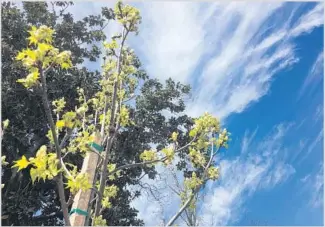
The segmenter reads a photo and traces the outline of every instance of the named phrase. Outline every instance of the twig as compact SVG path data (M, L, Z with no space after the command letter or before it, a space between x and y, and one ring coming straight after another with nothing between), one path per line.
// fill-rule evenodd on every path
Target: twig
M67 202L67 205L70 206L73 202L73 197L71 193Z
M69 151L61 158L63 159L70 153L72 152L70 151Z
M180 195L179 191L178 193L177 190L173 188L173 187L169 185L169 187L172 191L178 195Z
M60 144L60 147L62 150L67 140L71 137L72 133L72 129L68 129Z
M136 97L138 96L136 95L132 95L132 96L128 98L128 99L123 101L122 103L125 103L135 98Z

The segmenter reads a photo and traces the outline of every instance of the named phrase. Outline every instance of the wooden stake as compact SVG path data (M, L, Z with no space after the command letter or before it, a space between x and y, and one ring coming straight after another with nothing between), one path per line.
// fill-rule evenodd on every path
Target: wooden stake
M71 226L84 226L88 214L88 208L91 197L92 191L92 189L89 189L85 191L80 191L75 195L73 204L70 213L70 218ZM101 144L101 139L100 135L96 134L95 137L94 142L91 146L91 149L97 151L97 153L92 151L88 152L84 160L83 165L81 171L81 173L87 173L89 182L92 186L94 185L96 169L98 162L99 157L98 152L99 154L102 150L100 146Z

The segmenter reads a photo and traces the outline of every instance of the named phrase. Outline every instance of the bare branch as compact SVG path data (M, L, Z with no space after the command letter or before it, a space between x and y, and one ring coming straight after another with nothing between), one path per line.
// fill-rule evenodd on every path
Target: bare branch
M188 225L186 226L192 226L186 219L186 218L184 218L181 214L180 218L181 217L183 221ZM187 217L188 221L189 219L189 217Z
M169 188L176 194L180 196L180 192L179 192L171 186L169 184Z
M67 205L70 206L73 202L73 196L71 193L67 202Z
M127 102L132 100L133 99L137 97L138 96L134 94L127 99L123 101L123 103L127 103Z
M72 152L70 151L66 152L66 154L61 158L63 159L70 153Z

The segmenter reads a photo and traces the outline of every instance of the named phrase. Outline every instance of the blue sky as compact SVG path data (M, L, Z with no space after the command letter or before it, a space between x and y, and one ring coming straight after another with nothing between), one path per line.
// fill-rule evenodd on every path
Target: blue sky
M255 224L280 225L323 225L323 69L323 26L324 14L323 3L239 2L226 3L218 2L158 2L131 3L140 9L143 19L139 36L131 38L128 44L135 49L149 75L163 80L169 77L192 85L192 97L188 100L186 113L192 116L198 116L207 110L219 117L232 134L232 140L228 150L220 155L221 178L217 183L209 184L205 191L204 203L200 207L201 225L251 225ZM147 225L157 225L157 214L167 219L175 212L179 205L179 199L169 191L162 191L167 197L165 208L144 196L132 204L140 210L139 217L145 220ZM78 2L70 10L77 18L100 12L100 6L112 6L112 3L93 2ZM105 31L109 36L118 30L118 26L112 22ZM100 62L86 65L94 69L99 68ZM143 178L146 183L158 185L156 182ZM160 172L167 172L163 167L159 167ZM172 182L171 176L166 179Z

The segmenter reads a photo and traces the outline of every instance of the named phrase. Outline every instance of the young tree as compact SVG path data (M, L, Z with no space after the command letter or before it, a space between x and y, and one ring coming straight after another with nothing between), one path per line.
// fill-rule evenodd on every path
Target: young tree
M126 45L125 41L130 33L137 33L141 18L138 10L130 6L118 2L114 10L115 17L121 25L123 32L115 35L110 43L104 43L106 54L99 91L88 99L83 88L78 89L78 95L77 104L73 107L67 104L64 98L59 99L52 102L54 109L51 108L47 87L47 76L50 71L58 67L64 70L72 67L71 52L67 51L59 51L53 44L54 30L46 26L32 27L29 39L29 48L18 53L17 58L29 72L28 76L17 81L26 88L41 95L42 103L49 126L48 137L50 141L49 146L42 145L36 155L28 159L24 156L15 162L14 167L18 167L18 171L24 169L29 168L32 181L51 179L56 180L61 207L66 225L70 225L68 206L74 201L77 205L70 211L80 215L89 216L88 210L78 210L78 203L87 206L90 202L90 191L96 191L94 211L92 213L92 225L107 225L102 216L104 209L110 208L112 199L117 196L118 188L115 184L107 185L107 181L111 181L119 177L121 172L133 168L149 166L159 163L170 165L176 155L182 155L189 158L192 166L192 174L184 180L185 190L181 195L183 203L180 209L168 222L167 226L172 225L188 206L192 206L193 200L203 185L209 180L215 180L218 176L218 169L213 166L214 158L219 148L227 146L228 134L226 130L221 130L219 121L208 113L195 120L194 126L186 133L192 139L182 146L179 145L177 131L171 134L169 144L157 150L145 150L140 156L141 162L116 166L116 163L109 163L112 155L112 149L118 135L129 125L136 124L130 120L130 106L126 104L134 96L139 80L143 79L143 75L133 64L136 58L134 52ZM63 160L69 153L80 154L84 159L83 169L79 170L74 160ZM64 183L70 191L70 196L67 202L64 193ZM186 149L190 150L188 156L182 152ZM93 167L89 169L89 163L96 163ZM96 173L100 180L96 183Z

